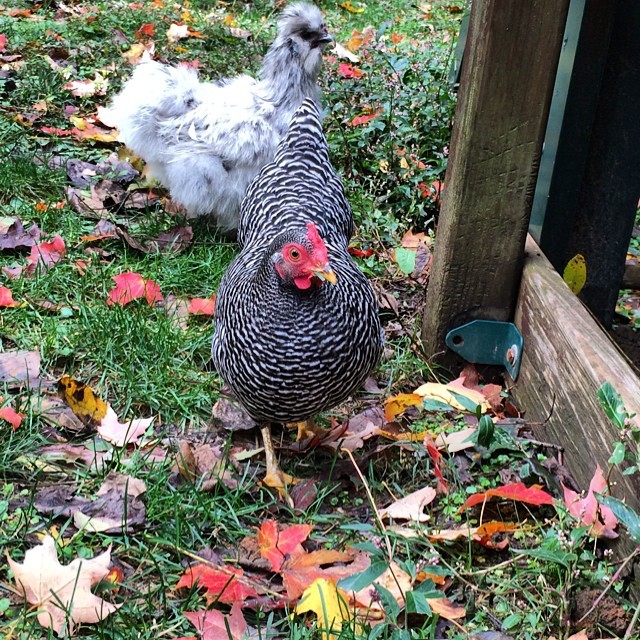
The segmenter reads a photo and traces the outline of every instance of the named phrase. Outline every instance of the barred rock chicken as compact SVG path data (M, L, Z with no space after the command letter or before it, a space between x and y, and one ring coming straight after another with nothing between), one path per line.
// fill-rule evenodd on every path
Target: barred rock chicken
M212 356L216 369L254 420L260 424L267 455L267 477L275 484L284 476L277 465L270 434L270 424L299 422L336 405L360 388L382 353L383 339L374 291L347 251L353 228L352 214L340 181L330 162L315 101L307 99L294 115L287 135L280 144L273 163L266 166L252 183L243 202L238 235L241 251L224 275L217 294Z
M147 162L152 173L170 192L175 201L183 205L190 217L213 216L221 230L232 231L237 228L240 204L251 181L265 164L271 161L295 111L305 98L311 98L319 105L320 94L316 83L324 46L331 41L319 10L313 5L301 2L292 4L283 11L278 23L278 35L264 58L258 82L248 74L212 83L199 81L193 69L171 67L147 59L140 63L120 94L116 96L109 111L109 119L119 129L121 140Z

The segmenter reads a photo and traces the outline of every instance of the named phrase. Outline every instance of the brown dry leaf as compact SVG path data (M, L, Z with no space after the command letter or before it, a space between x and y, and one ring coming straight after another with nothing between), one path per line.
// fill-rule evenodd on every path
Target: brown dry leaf
M93 450L88 448L83 445L64 444L49 445L39 448L38 453L39 457L46 461L59 461L71 463L76 462L80 462L85 465L93 468L96 472L100 472L104 469L105 463L105 459L107 452Z
M4 217L0 218L0 250L13 250L34 247L40 240L40 229L34 224L26 232L19 217L12 217Z
M57 635L61 636L65 633L73 635L76 624L99 622L118 609L119 605L108 603L91 592L91 587L104 578L109 572L110 556L110 547L103 553L91 559L76 559L67 565L61 565L58 560L54 540L51 536L46 536L41 545L30 549L26 553L23 563L18 563L7 557L9 565L14 575L15 582L29 604L38 609L38 621L44 628L52 628Z
M424 513L424 508L432 502L436 496L436 490L431 487L424 487L424 488L414 492L394 502L390 506L380 510L380 517L383 518L411 520L417 522L423 522L428 520L430 516Z
M72 434L83 434L93 426L85 424L61 398L49 396L45 396L40 398L33 398L32 402L35 412L39 413L41 418L50 425L55 428L59 428Z
M0 353L0 382L6 384L8 388L12 388L21 387L27 385L33 389L39 387L40 365L41 360L39 351L16 350Z
M463 526L456 529L432 530L428 532L428 538L433 542L441 541L446 542L450 542L461 539L468 539L472 537L477 530L477 527Z
M212 412L212 420L216 426L219 426L228 431L239 431L252 429L258 425L246 412L241 405L226 397L220 397L213 407Z
M401 246L408 249L417 249L421 245L425 245L428 247L430 244L430 240L424 232L414 234L412 229L409 229L403 236L401 240Z
M200 487L201 491L209 491L219 482L230 488L235 488L238 483L226 467L226 462L221 448L207 443L196 444L180 441L179 450L176 455L176 463L173 470L180 473L183 477L192 482L198 482L202 479Z
M339 58L346 59L353 63L360 63L360 58L343 45L337 42L335 42L332 52Z
M344 449L352 452L363 447L364 441L378 434L381 428L384 424L384 413L381 407L374 406L368 408L349 419L346 430L342 432L339 438L334 441L323 441L323 445L336 450L337 448Z
M110 471L97 493L97 499L82 506L73 513L74 525L79 529L94 532L115 532L124 531L131 532L139 528L144 524L146 516L146 508L140 497L146 490L146 484L142 481L126 474L122 474Z
M444 598L428 599L429 605L433 612L448 620L456 620L465 617L466 613L465 607L455 604L447 598L443 597Z

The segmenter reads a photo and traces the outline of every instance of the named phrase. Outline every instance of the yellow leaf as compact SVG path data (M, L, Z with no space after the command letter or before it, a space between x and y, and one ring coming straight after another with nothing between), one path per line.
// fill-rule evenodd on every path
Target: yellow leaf
M318 578L305 590L295 610L296 615L308 612L315 613L318 619L317 625L319 629L325 629L329 631L323 638L334 638L337 636L332 632L339 632L342 628L343 622L348 622L351 617L346 593L340 589L332 582L324 578Z
M387 174L389 173L389 162L386 160L379 160L379 169L382 173Z
M577 253L567 264L563 273L563 279L573 293L577 295L585 285L587 276L587 270L586 261L583 255Z
M58 386L64 400L76 415L84 421L95 422L99 422L107 415L107 404L98 396L94 393L92 389L85 384L65 375L58 381Z
M385 420L390 421L405 411L409 406L421 406L423 398L417 394L400 394L388 398L385 404Z
M343 8L352 13L360 13L364 12L365 8L360 6L356 7L351 1L347 1L339 4L340 7Z
M467 410L463 405L459 403L454 394L466 397L472 402L481 407L483 414L487 411L490 405L484 395L478 391L461 387L456 385L447 385L439 383L425 383L415 390L415 394L419 395L423 400L427 398L446 403L456 409L463 411Z

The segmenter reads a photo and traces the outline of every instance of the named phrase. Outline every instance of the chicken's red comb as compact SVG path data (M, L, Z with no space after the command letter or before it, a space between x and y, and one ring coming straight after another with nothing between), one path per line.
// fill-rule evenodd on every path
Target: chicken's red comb
M308 231L307 236L311 243L314 249L314 256L321 260L328 261L327 249L322 237L321 237L315 224L311 222L307 224L307 229Z

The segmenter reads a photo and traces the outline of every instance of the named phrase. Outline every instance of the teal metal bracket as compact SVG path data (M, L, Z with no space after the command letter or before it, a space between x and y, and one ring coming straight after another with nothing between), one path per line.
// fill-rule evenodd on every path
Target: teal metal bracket
M523 338L519 331L513 323L487 320L475 320L448 332L445 341L448 347L467 361L480 364L501 365L505 367L512 379L516 381L519 371L523 347Z

